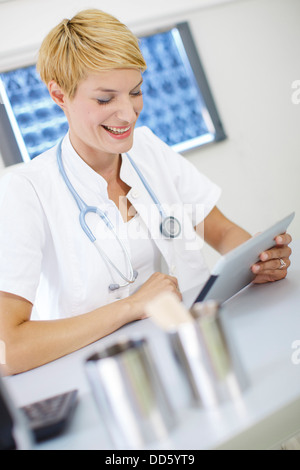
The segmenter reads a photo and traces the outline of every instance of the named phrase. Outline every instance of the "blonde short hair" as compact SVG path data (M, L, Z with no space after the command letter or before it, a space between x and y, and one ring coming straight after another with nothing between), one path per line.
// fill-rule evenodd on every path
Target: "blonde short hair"
M138 39L127 27L114 17L97 9L89 9L78 13L70 20L65 19L49 32L41 45L37 65L37 69L46 86L53 79L70 98L74 97L79 82L85 78L88 72L105 71L114 69L129 68L139 69L143 72L146 68L146 64L139 47Z

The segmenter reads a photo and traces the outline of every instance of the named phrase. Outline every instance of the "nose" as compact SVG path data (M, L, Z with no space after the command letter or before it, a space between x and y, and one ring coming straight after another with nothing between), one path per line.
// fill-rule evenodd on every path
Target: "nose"
M142 98L140 96L139 98L128 96L129 97L125 97L120 100L120 104L116 113L117 118L121 122L127 123L131 123L135 122L141 111L143 106Z

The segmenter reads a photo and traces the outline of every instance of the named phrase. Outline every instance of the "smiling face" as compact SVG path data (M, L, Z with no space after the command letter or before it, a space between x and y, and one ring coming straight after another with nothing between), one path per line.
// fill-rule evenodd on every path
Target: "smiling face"
M74 98L69 98L54 81L49 84L49 90L51 95L64 111L69 122L70 136L71 143L77 152L92 167L95 159L104 161L108 158L129 151L133 144L133 133L136 122L143 107L143 101L141 88L142 76L140 70L130 69L114 69L116 70L89 73L85 79L78 86Z

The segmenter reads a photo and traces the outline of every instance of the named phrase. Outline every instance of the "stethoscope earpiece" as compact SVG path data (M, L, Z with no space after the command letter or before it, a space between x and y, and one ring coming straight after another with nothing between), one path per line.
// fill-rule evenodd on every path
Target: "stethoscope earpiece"
M109 288L110 291L114 291L120 288L120 285L118 284L111 284L110 283Z
M118 290L118 289L122 287L126 287L129 283L127 283L123 285L117 284L112 283L112 284L109 285L109 290L112 291ZM133 272L133 280L130 282L133 283L135 281L138 276L138 273L135 269Z

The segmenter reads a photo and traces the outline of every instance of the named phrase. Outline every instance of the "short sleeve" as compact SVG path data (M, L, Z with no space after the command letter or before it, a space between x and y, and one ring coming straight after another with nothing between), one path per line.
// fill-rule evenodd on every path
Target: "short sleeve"
M13 173L9 173L0 180L0 290L20 296L34 303L37 289L40 279L42 260L42 254L45 236L45 228L43 211L40 202L33 186L24 176Z

